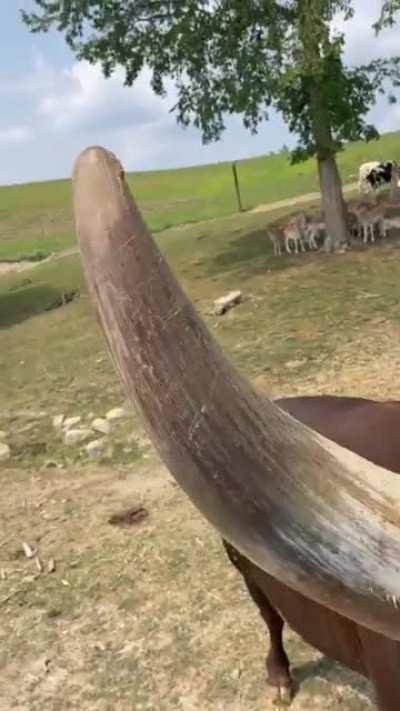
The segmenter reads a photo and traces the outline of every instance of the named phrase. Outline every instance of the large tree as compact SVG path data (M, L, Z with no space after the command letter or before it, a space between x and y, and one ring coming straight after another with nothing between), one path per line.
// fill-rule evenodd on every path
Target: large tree
M400 71L400 56L385 60L377 58L364 65L355 67L346 66L343 59L344 34L331 28L336 14L341 12L347 21L354 13L351 0L35 0L37 11L21 15L32 32L39 32L54 27L62 33L78 59L100 64L107 78L119 66L124 67L126 84L131 86L144 66L151 70L151 85L156 94L165 95L165 82L170 76L176 84L177 100L174 108L179 122L185 126L192 123L200 129L205 141L217 140L223 131L226 114L242 114L244 125L253 132L267 117L272 107L281 113L290 130L298 136L298 145L292 156L293 161L316 155L325 217L333 248L346 242L347 233L343 195L335 157L346 141L376 137L378 132L365 121L366 113L386 84L385 80L397 81Z

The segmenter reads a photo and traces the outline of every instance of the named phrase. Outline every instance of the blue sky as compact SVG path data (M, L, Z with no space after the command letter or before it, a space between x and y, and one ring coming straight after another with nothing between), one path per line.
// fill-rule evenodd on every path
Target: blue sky
M257 136L251 136L241 125L239 116L228 121L228 129L219 143L203 146L198 130L179 128L169 110L173 102L173 95L163 101L152 94L144 72L133 89L123 88L122 74L118 72L109 80L104 80L98 68L76 62L61 36L55 33L32 36L18 18L18 7L32 8L33 0L0 0L0 184L57 178L70 175L73 162L80 150L91 144L101 144L115 151L126 167L133 170L172 167L246 157L278 149L284 144L292 145L293 141L279 116L272 113L269 123L263 124ZM380 55L391 56L400 50L400 25L376 38L370 28L379 11L381 0L355 0L356 18L347 25L346 55L349 62L358 63ZM389 106L382 98L371 113L371 118L381 131L400 129L400 105Z

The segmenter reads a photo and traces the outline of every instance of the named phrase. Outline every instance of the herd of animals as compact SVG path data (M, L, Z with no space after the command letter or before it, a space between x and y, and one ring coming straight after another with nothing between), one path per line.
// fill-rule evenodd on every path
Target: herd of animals
M398 176L400 168L395 161L389 161L382 163L376 162L364 163L359 170L359 190L361 194L373 196L347 206L348 233L351 240L361 240L365 245L369 242L373 243L376 239L385 238L387 234L387 225L385 219L385 206L378 198L380 189L391 184L395 170ZM280 256L285 252L289 254L297 254L311 250L318 250L323 246L327 237L326 228L322 212L316 216L304 212L291 217L287 220L269 225L267 229L267 234L273 245L274 254Z

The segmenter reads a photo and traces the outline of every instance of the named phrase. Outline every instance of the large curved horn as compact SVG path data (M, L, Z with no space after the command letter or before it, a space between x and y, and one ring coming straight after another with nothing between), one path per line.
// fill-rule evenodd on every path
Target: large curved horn
M150 436L165 464L196 506L221 534L259 567L310 598L386 636L400 640L400 615L396 604L400 596L400 478L343 449L299 423L257 392L234 370L180 288L147 229L125 183L122 167L113 154L94 146L81 153L75 165L73 181L76 226L88 285L117 370L130 397L141 410Z

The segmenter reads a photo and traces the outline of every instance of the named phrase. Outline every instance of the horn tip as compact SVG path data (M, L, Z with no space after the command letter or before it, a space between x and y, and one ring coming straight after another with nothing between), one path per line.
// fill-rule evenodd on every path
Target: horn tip
M106 164L117 168L119 172L123 170L120 162L112 152L100 145L94 145L87 147L79 153L74 163L73 170L73 179L75 180L81 170L103 166Z

